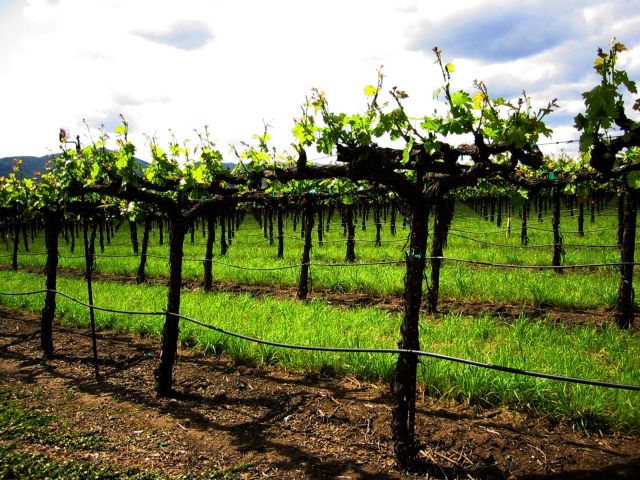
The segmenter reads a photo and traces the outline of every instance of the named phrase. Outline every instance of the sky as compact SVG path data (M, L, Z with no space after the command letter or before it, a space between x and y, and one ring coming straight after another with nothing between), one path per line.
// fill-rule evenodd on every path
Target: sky
M606 47L613 36L630 48L620 60L633 79L640 81L640 2L627 0L520 0L451 0L444 2L409 0L79 0L0 0L0 157L16 155L43 155L59 151L58 131L62 127L80 135L83 145L93 141L101 127L112 133L123 114L130 126L130 139L136 144L140 158L149 159L147 137L156 137L161 144L173 137L192 146L206 124L226 160L233 160L230 146L249 140L268 123L275 148L291 151L293 121L313 86L325 92L333 110L357 113L367 107L363 87L376 82L378 69L383 66L386 91L395 85L408 93L407 108L411 116L429 115L434 107L433 92L442 79L431 49L438 45L447 61L455 64L453 87L472 91L475 78L486 83L492 96L516 97L523 90L539 105L557 97L560 108L547 119L555 134L541 143L577 139L572 118L584 108L580 95L599 81L592 68L597 46ZM576 144L542 145L545 153L575 152Z

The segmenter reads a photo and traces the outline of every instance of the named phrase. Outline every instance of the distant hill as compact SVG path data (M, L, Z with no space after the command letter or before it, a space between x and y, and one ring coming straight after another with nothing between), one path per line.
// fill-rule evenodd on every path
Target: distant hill
M16 156L0 158L0 176L7 176L12 170L15 164L15 160L23 160L22 170L25 177L33 177L36 171L45 172L47 164L51 159L51 155L47 155L42 157L28 156ZM233 169L237 164L230 162L223 162L223 168L227 170ZM136 160L143 170L148 164L146 161L136 158Z
M46 166L52 156L47 155L42 157L28 156L17 156L0 158L0 176L7 176L12 170L15 164L15 160L23 160L22 170L25 177L33 177L36 171L43 172L46 170Z

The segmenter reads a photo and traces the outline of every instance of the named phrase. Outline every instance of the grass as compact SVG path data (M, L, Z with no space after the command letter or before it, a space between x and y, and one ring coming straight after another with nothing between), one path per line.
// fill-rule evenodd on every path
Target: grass
M189 480L231 480L239 478L240 474L248 470L248 466L244 465L222 470L210 470L200 473L186 473L175 476L163 474L159 472L149 472L135 467L119 468L100 463L71 460L60 461L51 459L45 455L28 453L16 451L15 445L0 445L0 478L10 479L33 480L47 479L52 480Z
M186 473L176 476L171 476L156 472L144 471L138 468L119 468L98 462L87 462L72 460L59 461L42 454L27 453L23 449L30 444L37 443L59 449L78 450L94 452L110 450L107 437L91 432L79 432L57 425L58 421L54 416L43 413L37 404L29 404L19 400L7 389L1 389L0 394L0 479L27 479L39 480L45 478L53 480L86 480L90 479L125 480L233 480L248 469L249 465L239 465L228 469L216 470L211 469L198 473Z
M614 327L552 325L543 321L533 321L524 316L511 323L489 316L475 317L448 315L439 318L425 317L421 318L421 348L425 350L501 365L568 376L640 385L640 337L633 332L621 331ZM341 347L394 348L399 335L400 314L373 308L339 308L318 300L305 302L267 297L258 299L246 294L193 292L183 292L181 313L242 334L285 343ZM572 421L587 428L609 429L628 432L640 432L640 413L638 392L634 392L568 384L481 369L432 359L422 359L419 368L419 382L430 394L485 405L509 405L521 410L529 410ZM365 379L389 381L396 361L394 356L375 354L334 354L288 350L252 344L182 321L180 334L182 342L216 353L225 352L237 361L257 365L276 363L286 368L304 371L354 374ZM127 310L162 310L166 303L166 290L162 286L121 284L113 282L94 282L94 303ZM141 332L159 337L164 319L155 317L125 316L96 311L98 327L130 332ZM20 272L0 271L0 281L4 291L18 292L43 288L44 277ZM86 308L60 298L57 311L61 322L88 325ZM58 289L82 300L86 299L86 284L77 278L60 278ZM26 297L0 297L4 304L38 311L42 306L42 295Z
M561 275L551 271L519 270L474 266L447 261L442 269L440 291L443 298L498 302L531 306L546 305L581 309L610 307L615 304L619 280L617 269L611 267L570 270ZM548 245L543 248L521 248L519 238L520 220L514 218L510 237L506 238L506 218L501 229L478 216L464 205L458 205L444 256L496 263L527 265L544 265L550 263L552 254L549 216L541 224L534 216L530 220L529 236L531 245ZM229 265L253 268L280 267L299 264L302 247L299 230L294 233L290 221L286 226L285 259L276 259L276 246L271 246L254 219L248 214L225 257L215 254L214 279L232 283L295 286L298 280L299 268L266 271L242 270ZM347 267L315 265L310 268L313 288L339 292L361 292L378 295L400 295L403 288L404 265L386 265ZM616 216L608 209L592 225L587 218L584 238L576 235L578 217L565 212L561 225L567 250L565 264L614 263L620 261L617 248L585 248L593 244L604 246L616 244ZM365 232L358 223L356 238L356 254L360 263L403 260L407 232L398 222L398 235L391 237L385 224L383 231L383 243L381 247L374 246L375 229L370 222ZM131 254L128 226L123 224L104 253L115 257L97 258L98 271L135 276L138 264L137 256L117 257ZM322 246L317 245L315 230L311 262L332 264L344 262L345 240L336 214ZM188 234L185 243L185 258L183 274L186 279L202 279L201 259L204 255L204 238L198 229L191 244ZM156 231L151 240L147 269L148 277L166 277L168 272L167 243L160 247ZM74 253L62 240L60 267L84 269L82 242L78 242ZM21 251L20 265L44 267L44 241L40 236L31 247L29 255ZM0 256L0 263L9 264L11 259L7 254ZM487 245L479 242L498 243L503 247Z
M62 428L55 428L56 418L45 414L35 406L26 406L11 398L7 391L0 390L0 439L14 441L27 441L75 450L108 451L109 446L104 436L93 432L77 432Z

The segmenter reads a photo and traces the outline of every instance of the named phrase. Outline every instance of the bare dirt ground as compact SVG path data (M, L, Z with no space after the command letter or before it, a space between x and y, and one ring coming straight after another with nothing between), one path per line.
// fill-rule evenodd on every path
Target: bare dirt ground
M160 469L170 474L249 463L248 469L239 478L279 478L283 479L360 478L396 479L408 477L395 469L389 427L392 404L387 385L377 385L350 378L328 378L285 371L277 368L254 368L232 363L228 358L182 349L175 373L175 397L158 399L154 390L153 370L158 363L159 341L104 331L98 335L101 378L96 381L91 360L91 341L86 330L55 325L54 338L57 351L55 358L44 360L39 350L39 319L35 315L0 307L0 389L7 390L22 403L33 404L58 418L59 425L71 425L76 432L101 432L112 448L105 452L53 449L34 440L22 447L58 458L100 461L119 467L136 466L145 469ZM421 396L418 403L417 428L422 446L422 469L416 478L636 478L640 469L640 437L582 432L544 418L528 416L501 408L488 410L469 405L439 402Z

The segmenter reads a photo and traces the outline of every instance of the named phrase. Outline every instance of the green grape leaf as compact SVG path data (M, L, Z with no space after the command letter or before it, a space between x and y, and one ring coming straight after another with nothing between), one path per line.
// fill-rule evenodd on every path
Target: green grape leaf
M377 89L375 86L371 85L368 85L364 87L364 89L365 95L369 97L373 96L377 93Z
M640 189L640 171L634 171L627 174L626 179L627 185L631 188L636 189Z

